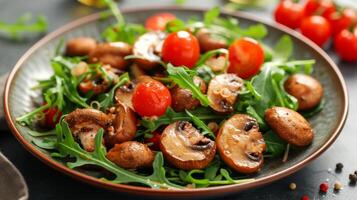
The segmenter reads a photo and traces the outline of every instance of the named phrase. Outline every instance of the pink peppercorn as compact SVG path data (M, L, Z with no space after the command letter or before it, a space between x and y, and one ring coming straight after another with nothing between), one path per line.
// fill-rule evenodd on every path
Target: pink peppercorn
M310 199L307 195L303 195L305 196L302 196L301 200L310 200Z
M328 184L329 183L323 182L325 183L321 183L320 186L320 191L326 193L327 192L329 187Z

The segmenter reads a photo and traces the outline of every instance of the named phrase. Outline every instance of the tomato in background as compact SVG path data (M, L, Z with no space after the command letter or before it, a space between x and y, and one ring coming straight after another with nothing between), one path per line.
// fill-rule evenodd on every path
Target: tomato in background
M152 137L150 138L145 138L144 142L147 143L152 143L152 145L148 147L150 147L150 149L151 149L155 151L156 151L160 150L160 146L161 134L157 132L153 132Z
M170 92L167 87L160 82L155 80L151 80L147 81L141 82L136 86L132 99L132 103L135 111L141 116L145 116L149 117L154 116L159 116L163 115L171 104L171 96Z
M304 19L301 25L300 30L301 28L301 33L307 37L321 47L327 42L331 35L331 30L329 22L323 17L321 16L312 16Z
M334 46L337 53L341 58L343 60L351 62L356 62L357 60L357 25L352 33L349 29L346 29L342 30L334 39Z
M290 28L294 29L299 28L304 16L304 10L303 6L297 3L295 3L289 0L284 0L279 3L274 13L275 20L280 23Z
M230 64L228 70L229 73L234 73L243 79L247 79L253 76L258 73L264 61L264 53L263 49L259 43L255 40L251 38L244 37L235 41L229 48L229 60Z
M332 34L335 35L342 31L344 29L345 29L349 28L350 25L357 20L357 15L355 11L351 9L347 8L341 12L337 11L333 13L330 14L327 18L331 26L332 30Z
M175 19L177 17L173 14L169 13L158 13L146 19L145 26L146 29L152 31L161 31L165 30L166 24L170 21Z
M200 56L200 47L197 38L190 33L186 31L180 31L178 32L174 32L168 35L163 44L162 51L162 57L165 62L169 62L176 66L185 66L189 68L194 67Z
M336 12L336 8L333 2L333 0L308 0L305 5L304 10L305 16L320 15L321 15L326 18L332 13Z
M52 107L50 108L45 110L42 112L46 115L44 117L43 126L46 128L53 129L59 121L62 115L62 112L56 107Z

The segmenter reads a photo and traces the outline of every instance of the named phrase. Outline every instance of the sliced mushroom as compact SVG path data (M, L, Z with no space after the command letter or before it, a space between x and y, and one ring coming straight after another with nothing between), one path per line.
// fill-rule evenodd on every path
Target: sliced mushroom
M178 87L180 86L175 86L170 90L172 99L172 103L171 105L174 110L178 112L184 111L185 109L189 110L193 109L199 105L200 105L200 101L194 98L193 98L191 90L182 88ZM196 76L193 79L194 83L199 87L202 93L206 93L207 88L205 83L200 77Z
M99 129L103 128L105 132L112 122L109 116L102 112L94 109L87 108L85 109L77 109L66 116L65 119L69 126L73 135L78 139L85 150L90 152L94 151L95 145L94 139Z
M238 172L243 173L253 173L258 172L261 168L263 164L263 152L265 151L266 147L262 134L259 131L259 127L257 121L253 118L247 115L243 114L236 114L223 123L220 129L216 139L218 151L221 157L226 164L233 169Z
M75 38L68 40L68 42L66 44L65 54L68 56L85 56L89 54L90 52L96 48L96 40L92 38L88 37L77 37L79 38Z
M136 79L141 76L145 76L145 74L146 76L145 71L144 71L138 66L139 65L135 63L133 64L129 67L130 73L134 79Z
M225 70L227 59L226 61L226 57L221 55L222 56L214 57L216 56L209 58L211 59L209 59L204 63L209 67L210 67L213 72L221 72Z
M160 148L165 158L172 165L180 169L188 170L197 169L202 169L206 167L213 159L216 151L216 147L215 142L203 136L196 128L192 126L192 124L186 121L178 121L171 124L165 128L161 136Z
M291 76L285 81L284 86L286 91L290 94L296 98L297 98L299 106L298 107L299 110L308 110L313 108L319 104L322 98L323 94L323 89L319 81L310 76L302 74L296 74Z
M302 116L297 112L287 108L281 107L273 107L265 111L265 120L277 135L290 144L301 147L309 145L313 140L314 134L312 129L308 121Z
M114 42L112 43L104 43L97 45L97 46L94 50L90 52L89 57L89 62L92 63L97 63L106 64L110 65L110 66L118 69L123 70L126 68L129 63L128 61L124 59L124 57L131 54L132 52L132 48L129 44L122 42Z
M115 108L108 110L110 111L110 115L113 119L112 123L113 127L110 128L105 136L105 141L108 146L112 146L112 145L127 141L129 141L135 138L135 136L137 128L136 123L137 125L137 120L134 111L123 103L118 103Z
M238 97L239 92L243 86L243 82L241 78L234 74L222 74L215 76L210 82L208 88L207 96L211 103L210 105L212 109L219 113L229 113L233 111L233 107Z
M130 82L118 88L115 93L115 100L122 103L128 107L132 109L133 109L132 100L133 93L135 88L135 84L134 82Z
M209 30L205 29L202 29L198 31L197 35L196 35L200 45L200 49L204 52L222 48L227 48L228 46L225 40L215 37L213 35Z
M107 158L119 166L126 169L135 169L142 168L151 167L154 160L154 154L147 145L134 141L128 141L120 144L116 144L107 154Z
M160 56L163 42L166 36L165 32L161 32L155 31L157 32L148 32L139 37L135 43L133 49L133 54L134 56L143 57L143 59L137 58L139 59L135 59L135 61L138 65L138 66L144 70L148 70L152 69L158 65L160 60L161 60Z

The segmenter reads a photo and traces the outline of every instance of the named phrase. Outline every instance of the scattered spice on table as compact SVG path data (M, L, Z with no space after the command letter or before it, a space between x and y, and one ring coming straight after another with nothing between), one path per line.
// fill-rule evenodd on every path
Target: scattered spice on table
M350 174L349 177L350 183L355 184L356 184L357 180L357 174Z
M334 185L334 190L337 191L341 190L342 188L342 184L340 182L336 181Z
M324 182L320 184L320 191L326 193L328 190L329 186L327 182Z
M292 182L292 183L289 184L290 191L291 190L296 190L297 186L296 184Z
M343 164L342 163L338 163L337 162L335 171L337 172L341 172L343 168Z
M305 195L303 196L302 196L301 200L310 200L309 196Z

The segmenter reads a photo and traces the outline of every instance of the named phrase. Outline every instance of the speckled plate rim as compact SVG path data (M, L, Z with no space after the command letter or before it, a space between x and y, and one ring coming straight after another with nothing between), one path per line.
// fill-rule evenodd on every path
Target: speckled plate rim
M15 122L10 115L9 98L10 87L16 73L26 60L37 50L50 41L64 33L70 31L74 28L99 19L101 15L98 13L87 16L74 21L60 28L49 34L35 44L21 57L12 70L5 85L4 96L4 109L7 122L13 134L26 149L46 164L70 176L87 183L104 188L132 194L154 196L164 195L166 197L192 197L192 195L209 196L225 195L231 193L237 192L265 185L272 182L287 176L297 171L309 163L327 150L336 139L340 133L346 120L348 109L348 96L345 82L339 69L333 61L323 50L308 39L300 34L282 25L259 18L242 12L230 13L222 12L222 14L228 15L253 21L267 25L286 33L295 38L302 41L317 52L321 57L327 61L334 72L343 91L343 109L340 118L341 120L333 131L332 136L318 149L299 163L277 173L271 175L256 179L250 182L234 185L218 186L206 188L178 190L170 190L154 189L136 186L106 182L77 171L71 169L44 155L39 150L35 149L31 143L27 141L15 127ZM182 11L203 12L207 9L170 6L156 7L128 9L123 10L123 14L128 13L143 12L152 10L169 11Z

